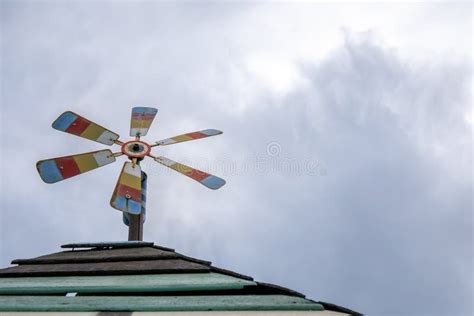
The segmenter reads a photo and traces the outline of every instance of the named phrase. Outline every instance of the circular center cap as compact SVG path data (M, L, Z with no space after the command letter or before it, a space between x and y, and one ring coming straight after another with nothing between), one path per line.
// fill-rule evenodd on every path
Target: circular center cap
M128 146L128 149L136 153L140 153L139 152L143 151L144 147L142 145L135 143L136 144L132 144Z
M128 156L130 158L142 158L149 154L151 150L151 146L146 143L141 141L134 140L123 144L121 150L123 154Z

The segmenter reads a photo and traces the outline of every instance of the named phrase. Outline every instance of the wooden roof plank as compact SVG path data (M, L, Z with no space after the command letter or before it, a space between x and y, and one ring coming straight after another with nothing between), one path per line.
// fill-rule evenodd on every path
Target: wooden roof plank
M61 245L61 248L116 248L120 248L143 247L150 247L154 245L154 243L152 242L138 241L122 241L118 242L99 242L77 243L73 243Z
M141 275L94 276L70 277L30 277L4 278L0 279L0 294L16 295L17 294L25 295L32 294L57 294L74 292L81 293L110 293L133 292L162 292L223 290L234 289L241 289L245 286L256 286L255 282L240 279L225 275L214 273L194 273L192 274Z
M245 275L232 271L226 269L220 268L214 266L210 266L211 271L223 274L228 275L235 277L252 281L254 280L252 277Z
M125 299L123 297L91 296L78 296L74 297L54 296L0 296L0 311L8 311L63 312L68 311L72 312L97 311L198 311L248 311L289 310L324 311L324 306L302 298L282 295L236 295L234 296L180 296L142 297L132 296Z
M139 248L124 248L102 249L83 250L73 251L64 251L41 256L29 259L17 259L12 261L12 264L41 264L64 263L104 262L117 261L146 260L157 260L181 257L176 252L160 250L154 247L141 247Z
M279 291L283 292L288 295L297 296L304 298L305 298L305 295L301 293L290 289L285 287L280 286L273 284L261 282L257 282L257 283L260 287L277 291Z
M36 277L45 276L55 276L106 275L129 274L148 274L155 273L159 274L168 273L192 273L209 272L210 270L208 266L180 259L170 259L166 260L147 260L131 261L109 262L81 263L55 264L31 264L23 265L2 269L0 271L0 285L3 281L3 278L10 277L23 277L32 276Z

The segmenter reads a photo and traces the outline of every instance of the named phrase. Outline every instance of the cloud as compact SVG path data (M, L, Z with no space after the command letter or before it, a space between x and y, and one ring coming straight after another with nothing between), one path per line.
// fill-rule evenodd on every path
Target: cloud
M146 140L153 141L196 129L215 128L225 131L219 137L161 148L161 155L210 171L227 179L227 185L215 193L148 160L142 166L149 173L148 208L145 238L196 257L213 261L217 265L298 290L315 299L331 301L369 314L468 315L472 309L472 124L465 118L472 113L472 64L464 54L471 17L461 5L311 5L230 5L201 7L191 4L118 4L96 3L63 5L38 3L2 4L2 195L0 261L3 267L13 259L57 251L59 244L73 241L120 240L127 236L119 214L107 205L123 161L52 186L42 183L33 167L37 159L100 149L104 146L51 130L50 123L63 111L69 108L123 135L127 135L131 105L158 106L159 113ZM425 36L435 26L441 37ZM458 42L463 47L451 55ZM420 54L427 46L432 54ZM420 12L430 12L421 20Z

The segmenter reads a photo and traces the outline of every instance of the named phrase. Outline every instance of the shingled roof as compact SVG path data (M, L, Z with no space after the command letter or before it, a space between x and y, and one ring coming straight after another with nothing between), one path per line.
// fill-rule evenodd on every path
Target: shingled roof
M276 311L294 310L306 311L320 315L328 313L339 315L362 315L348 309L332 304L310 300L300 293L283 287L256 281L251 277L213 266L211 262L189 257L176 252L172 249L155 245L149 242L121 242L117 243L95 243L62 245L67 250L29 259L19 259L12 261L13 266L0 270L0 312L16 312L59 311L63 312L120 311Z

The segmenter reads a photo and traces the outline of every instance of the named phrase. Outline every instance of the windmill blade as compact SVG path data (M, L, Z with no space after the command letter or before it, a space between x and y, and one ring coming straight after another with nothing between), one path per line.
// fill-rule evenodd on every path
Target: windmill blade
M130 136L135 137L140 137L146 135L154 119L158 110L156 108L144 107L134 107L132 110L130 130Z
M155 146L158 145L160 146L173 144L183 142L199 139L222 134L222 131L217 130L213 129L205 129L207 130L203 130L180 135L169 138L163 140L157 141Z
M112 145L119 137L119 135L77 114L70 111L67 111L62 114L53 122L52 127L57 130L72 134L81 137L107 145Z
M146 201L147 181L147 175L146 173L142 171L141 174L141 192L142 206L142 210L141 215L142 223L144 223L146 219ZM127 212L123 212L123 217L122 215L123 223L127 226L131 225L130 224L130 216Z
M106 165L116 161L116 160L113 154L109 149L69 156L61 157L38 161L36 165L37 169L42 180L47 183L54 183L89 171Z
M141 183L142 179L141 167L137 164L133 164L130 162L125 162L120 175L111 199L110 204L112 207L120 211L136 215L140 214L142 210L142 187Z
M160 156L154 158L154 160L161 164L166 166L187 176L195 180L205 186L209 188L214 190L218 189L223 186L226 182L222 179L216 176L207 173L176 162L170 159Z

